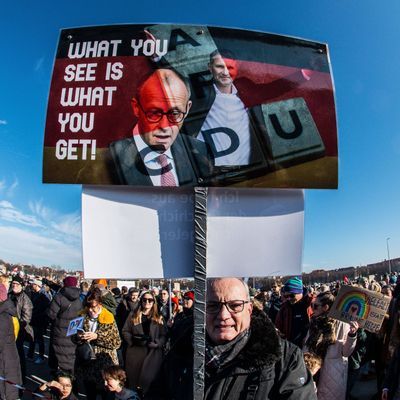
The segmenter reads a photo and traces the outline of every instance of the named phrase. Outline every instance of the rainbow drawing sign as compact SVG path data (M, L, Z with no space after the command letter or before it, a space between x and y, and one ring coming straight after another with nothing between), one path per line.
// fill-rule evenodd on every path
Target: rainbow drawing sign
M378 332L380 328L390 303L390 298L379 293L353 286L342 286L330 311L329 316L336 319L346 322L357 321L361 327L371 332Z
M43 182L143 186L234 186L257 188L338 188L338 145L334 93L328 49L326 44L261 32L217 27L163 24L119 25L65 29L61 31L54 65L48 102L43 155Z

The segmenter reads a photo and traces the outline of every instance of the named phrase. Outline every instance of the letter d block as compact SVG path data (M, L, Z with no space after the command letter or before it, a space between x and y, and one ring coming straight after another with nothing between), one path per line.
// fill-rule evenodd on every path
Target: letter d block
M311 160L323 156L325 151L325 147L311 114L303 98L296 98L262 105L262 109L271 147L270 150L272 158L271 162L274 169L279 169Z

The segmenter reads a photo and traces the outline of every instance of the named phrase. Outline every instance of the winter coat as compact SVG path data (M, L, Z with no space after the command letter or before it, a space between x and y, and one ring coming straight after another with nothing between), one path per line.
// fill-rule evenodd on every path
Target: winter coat
M388 396L388 400L392 400L400 383L400 346L398 346L394 353L389 365L388 369L386 372L382 387L389 389Z
M32 314L31 325L34 326L46 328L48 324L47 311L50 301L46 295L40 291L38 292L32 292L31 297L33 307Z
M118 305L116 311L116 320L119 331L122 332L122 329L125 323L127 318L131 312L135 310L139 303L138 301L134 302L131 301L126 298L124 298Z
M30 323L32 318L32 312L33 306L30 297L26 293L22 291L21 293L17 294L11 292L9 296L10 300L13 302L16 307L17 317L19 321L20 325L19 335L19 339L34 339L33 329Z
M131 390L126 388L123 388L121 392L117 393L115 392L111 392L113 393L109 394L109 400L140 400L140 399L136 391Z
M322 364L319 374L319 379L317 387L318 400L345 400L346 395L348 368L348 358L352 353L356 346L357 336L351 338L348 334L351 326L347 323L339 322L336 331L336 342L329 346ZM303 351L307 351L307 347L304 347Z
M82 308L79 289L75 287L64 287L55 295L47 311L47 315L52 323L50 336L56 360L53 366L55 368L57 367L64 371L73 373L74 369L76 344L72 340L71 336L66 336L70 321L78 317L79 312Z
M288 301L284 302L281 307L276 316L275 325L284 336L288 340L300 347L302 347L309 328L310 320L312 314L311 303L313 298L309 295L304 295L302 299L293 305Z
M96 356L96 360L92 360L87 364L83 365L76 363L75 374L79 382L79 379L91 382L95 385L98 390L104 390L104 380L102 376L102 369L111 365L118 365L117 349L121 346L121 341L116 323L113 314L103 307L98 318L98 324L95 332L98 336L96 340L90 342ZM85 310L80 313L84 317L83 328L85 331L89 331L89 316L87 310ZM76 335L73 340L79 344L79 339Z
M205 376L205 391L204 400L239 400L243 399L264 400L317 400L310 372L306 369L301 351L298 347L279 337L274 326L264 312L253 312L250 328L250 336L243 350L228 364L217 370L206 367ZM192 398L193 374L187 374L178 378L180 383L174 387L167 386L167 381L156 385L162 390L155 388L154 395L149 399L187 400ZM184 397L179 394L182 385L188 388Z
M22 384L22 379L19 358L15 342L14 327L12 317L16 315L16 309L14 305L9 299L0 303L0 330L1 334L0 347L0 376L5 378L13 383ZM0 399L14 400L19 398L18 389L11 385L3 381L0 381Z
M149 341L157 343L159 347L151 350L147 345L148 341L144 340L141 341L134 338L145 334L141 323L135 324L133 321L133 313L128 316L122 331L123 336L128 345L126 355L125 367L128 379L129 387L134 388L140 386L145 394L149 388L151 383L157 375L160 369L163 359L163 347L166 342L166 336L167 330L162 321L158 323L151 319L150 326Z

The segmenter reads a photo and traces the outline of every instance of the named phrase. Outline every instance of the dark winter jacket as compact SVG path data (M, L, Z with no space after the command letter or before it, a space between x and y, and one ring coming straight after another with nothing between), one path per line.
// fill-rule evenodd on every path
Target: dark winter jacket
M33 326L46 327L48 323L48 319L46 313L47 313L47 309L50 303L50 301L46 295L40 291L38 292L32 292L31 297L32 304L33 306L31 324Z
M0 347L0 376L5 378L13 383L22 384L22 380L19 359L15 341L14 327L12 317L17 315L15 305L9 300L0 303L0 330L1 334ZM0 399L14 400L19 398L18 389L11 385L3 381L0 381Z
M66 335L70 321L78 317L79 312L82 308L82 304L80 298L80 290L75 287L64 287L55 295L47 311L47 315L52 323L51 330L51 340L58 366L62 370L72 373L74 369L75 355L76 344L72 342L71 337L67 337Z
M311 303L313 298L309 295L304 295L303 298L294 304L291 304L289 300L283 303L275 319L275 325L284 336L288 340L301 348L308 331L310 323L310 318L312 314Z
M273 324L262 311L252 316L250 331L250 337L244 348L232 362L218 370L206 368L204 400L238 400L250 398L254 400L317 400L311 375L306 369L300 349L287 341L279 337ZM169 386L169 392L161 385L163 394L160 398L181 400L192 399L192 393L193 375L180 376L180 382L173 387ZM181 389L185 385L186 391L183 397Z
M131 301L126 298L124 298L118 305L116 311L116 322L120 333L121 332L124 325L129 314L136 309L137 305L139 304L138 301L134 302Z
M388 395L388 399L391 400L396 392L397 388L399 387L400 381L400 346L398 346L390 362L389 367L385 375L385 379L384 379L382 387L388 389L389 389Z
M16 308L17 316L20 324L20 328L18 336L21 339L33 339L33 329L30 324L32 316L32 312L33 306L30 297L23 291L18 294L11 292L9 296L10 299L14 304Z

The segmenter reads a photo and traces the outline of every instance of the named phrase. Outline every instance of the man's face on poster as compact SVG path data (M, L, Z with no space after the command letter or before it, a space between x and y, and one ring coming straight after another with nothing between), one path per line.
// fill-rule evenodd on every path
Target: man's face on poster
M138 122L139 132L147 145L157 151L163 152L169 149L175 140L191 105L188 91L184 83L174 72L167 70L158 70L150 76L147 81L143 84L138 97L132 100L132 105L135 116L138 117Z
M217 54L217 55L213 57L212 62L210 62L209 67L210 71L213 75L213 79L217 87L230 87L233 83L237 76L238 71L237 70L237 64L235 60L227 58L223 58L221 55Z

